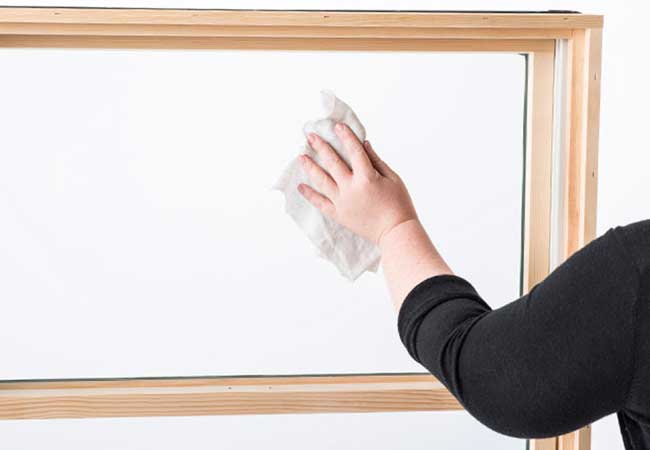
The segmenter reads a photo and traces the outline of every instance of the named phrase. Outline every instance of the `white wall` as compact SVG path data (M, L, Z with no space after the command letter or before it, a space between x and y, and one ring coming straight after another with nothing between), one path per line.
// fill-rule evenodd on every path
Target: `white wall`
M646 218L650 215L646 196L650 191L650 177L646 174L650 157L645 137L647 109L650 99L650 90L647 84L647 15L650 9L644 2L612 0L520 1L505 0L479 1L393 1L365 0L353 1L335 0L306 3L300 0L270 1L241 0L235 5L240 8L356 9L466 9L522 10L572 9L590 13L605 13L600 158L598 232L603 233L608 227ZM30 5L102 6L193 7L234 7L231 2L196 0L177 1L171 0L145 1L88 1L76 0L34 1ZM610 417L596 423L593 434L594 448L601 449L622 448L615 419ZM6 5L26 5L25 1L3 0ZM412 448L408 440L410 436L404 435L403 448ZM133 448L147 448L146 442ZM25 436L32 433L25 429Z

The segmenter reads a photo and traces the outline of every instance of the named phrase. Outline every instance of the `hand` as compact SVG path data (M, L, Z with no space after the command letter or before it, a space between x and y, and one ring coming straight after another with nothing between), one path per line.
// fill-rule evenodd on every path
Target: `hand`
M297 189L308 201L327 216L359 235L379 245L383 237L400 224L412 220L417 220L417 215L405 185L396 173L384 162L376 154L368 141L361 143L347 125L339 123L335 127L336 133L348 153L351 167L336 153L329 144L315 134L309 134L308 141L322 162L323 168L307 155L300 155L301 163L313 186L300 184Z

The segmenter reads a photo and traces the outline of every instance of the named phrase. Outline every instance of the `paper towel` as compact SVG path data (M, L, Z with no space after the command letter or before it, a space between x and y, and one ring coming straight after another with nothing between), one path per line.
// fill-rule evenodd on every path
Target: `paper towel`
M353 281L366 271L376 272L379 264L380 252L376 245L356 234L325 216L305 199L296 189L300 183L310 184L308 177L296 157L284 171L274 188L283 192L285 196L285 210L306 234L319 251L320 256L333 263L343 276ZM338 122L346 123L362 142L366 137L365 129L351 108L329 91L322 91L321 95L325 114L324 118L308 122L303 129L305 137L310 133L317 134L331 145L334 150L349 164L348 155L334 132L334 125ZM305 142L302 154L307 154L320 164L317 153Z

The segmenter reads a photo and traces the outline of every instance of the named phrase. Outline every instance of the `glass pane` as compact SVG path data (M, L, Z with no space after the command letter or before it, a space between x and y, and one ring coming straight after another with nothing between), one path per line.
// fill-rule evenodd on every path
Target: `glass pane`
M361 118L376 149L405 179L425 226L455 271L471 280L492 306L498 307L518 296L520 268L525 64L522 55L449 53L166 51L2 49L0 53L0 121L2 128L0 159L0 282L2 360L0 378L6 379L422 371L399 343L395 316L381 275L366 274L353 284L342 278L334 267L317 257L315 249L285 213L282 196L270 188L302 143L302 123L321 115L319 90L329 88L352 106Z
M169 449L190 448L194 450L213 449L251 450L270 447L286 450L330 450L334 448L342 450L362 449L385 450L403 449L414 450L423 449L465 450L478 447L497 450L524 450L527 441L500 435L483 426L463 411L451 412L388 413L366 414L331 414L148 418L33 421L0 421L0 432L4 447L16 450L31 450L37 448L113 450Z

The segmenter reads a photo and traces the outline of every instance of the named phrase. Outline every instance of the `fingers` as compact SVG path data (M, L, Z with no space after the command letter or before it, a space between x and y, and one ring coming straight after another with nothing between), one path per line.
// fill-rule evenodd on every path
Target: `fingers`
M309 186L301 183L298 187L298 190L305 199L324 214L329 217L333 217L334 211L334 206L332 202L326 197L315 190Z
M338 188L333 178L311 158L307 155L302 155L299 157L302 166L309 178L315 188L331 199L336 193Z
M308 136L309 145L318 153L323 166L329 173L336 182L352 175L350 169L347 165L330 145L316 134L310 133Z
M374 169L360 141L348 126L340 122L335 125L335 130L350 158L353 171L368 175L373 173Z
M395 175L395 173L377 154L372 146L369 141L364 141L363 146L372 164L379 173L383 176L387 177Z

